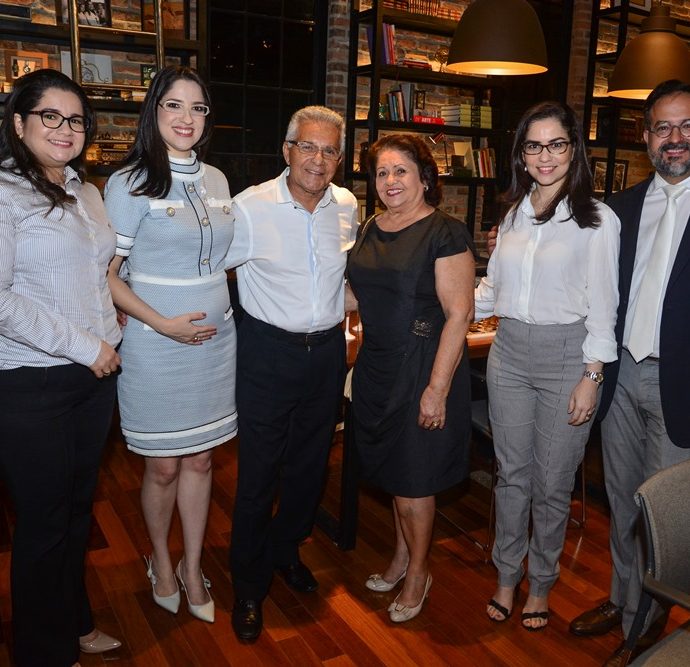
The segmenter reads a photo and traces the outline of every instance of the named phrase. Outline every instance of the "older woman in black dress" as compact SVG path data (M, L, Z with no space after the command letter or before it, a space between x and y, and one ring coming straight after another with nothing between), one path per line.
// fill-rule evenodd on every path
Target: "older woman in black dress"
M372 575L365 584L373 591L389 591L404 578L403 588L389 608L390 620L401 623L418 615L432 583L427 560L433 526L436 494L463 480L467 471L467 445L470 429L469 378L465 344L466 333L473 316L474 262L471 239L464 224L437 209L441 197L437 166L426 144L415 135L391 134L376 141L368 153L368 170L385 211L366 220L350 256L348 271L349 284L357 300L364 328L364 342L358 356L353 378L353 410L356 439L365 478L392 494L397 550L384 573Z

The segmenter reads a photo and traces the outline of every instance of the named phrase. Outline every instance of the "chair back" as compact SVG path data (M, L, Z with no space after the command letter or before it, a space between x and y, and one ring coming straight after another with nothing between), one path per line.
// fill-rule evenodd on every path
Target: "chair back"
M635 499L641 508L648 542L647 549L648 556L647 571L657 580L686 593L690 593L690 460L670 467L657 473L644 482L637 491Z

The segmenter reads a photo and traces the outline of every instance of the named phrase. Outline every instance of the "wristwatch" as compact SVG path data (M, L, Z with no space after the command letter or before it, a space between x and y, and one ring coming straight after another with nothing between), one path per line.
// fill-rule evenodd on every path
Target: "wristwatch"
M602 384L604 380L604 376L603 372L597 372L589 370L585 370L582 376L588 378L593 381L598 385Z

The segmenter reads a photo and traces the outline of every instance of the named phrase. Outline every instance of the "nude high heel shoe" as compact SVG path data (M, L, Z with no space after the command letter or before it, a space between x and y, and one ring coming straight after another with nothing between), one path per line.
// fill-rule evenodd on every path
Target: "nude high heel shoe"
M417 616L420 612L424 603L428 596L428 593L432 583L432 576L428 574L423 595L418 605L411 607L404 605L400 605L395 601L388 609L391 621L398 623L410 620Z
M180 586L185 593L188 605L188 609L191 615L201 620L209 623L213 623L215 619L215 607L214 602L208 590L211 586L210 581L204 576L202 570L201 575L209 598L208 602L199 605L195 605L190 602L188 593L183 579L181 573L181 560L176 567L175 573L180 582Z
M147 570L146 574L151 583L152 587L153 600L158 605L164 609L174 614L177 614L180 604L180 594L179 587L173 595L165 596L160 596L156 593L155 586L157 582L157 577L153 570L152 556L148 558L144 556L145 563L147 567Z

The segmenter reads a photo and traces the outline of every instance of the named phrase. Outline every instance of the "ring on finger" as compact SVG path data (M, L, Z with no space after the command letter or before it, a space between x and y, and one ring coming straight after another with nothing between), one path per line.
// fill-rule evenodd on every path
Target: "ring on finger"
M435 428L441 425L439 421L433 421L431 424L431 426Z
M111 373L111 371L103 371L103 375L105 376L109 376Z
M199 337L198 336L194 336L193 340L194 342L198 342L199 341Z

